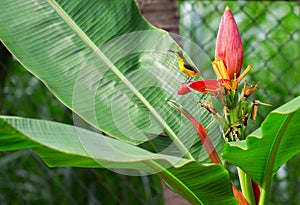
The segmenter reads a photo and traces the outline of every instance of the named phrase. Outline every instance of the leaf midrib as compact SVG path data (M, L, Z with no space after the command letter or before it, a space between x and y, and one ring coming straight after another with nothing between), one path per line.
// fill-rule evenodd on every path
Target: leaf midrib
M268 158L266 165L270 165L271 166L266 166L265 173L269 173L271 170L271 174L273 173L273 169L277 154L276 156L276 154L278 151L280 144L280 143L289 123L292 119L295 113L296 112L289 114L285 119L278 130L277 135L276 133L275 139L276 139L271 147L271 150L269 154L267 160ZM272 168L269 168L270 167Z
M295 114L295 112L291 113L290 113L281 124L280 128L279 128L277 133L275 137L275 140L271 147L271 149L267 158L266 164L264 172L264 176L262 187L262 192L259 205L260 204L263 204L268 201L269 197L271 183L273 175L273 171L276 158L280 143L289 124Z
M202 205L203 204L201 200L198 197L186 184L179 180L176 176L166 169L165 169L160 165L154 161L153 160L149 160L149 162L145 161L144 163L148 166L152 168L154 170L165 170L163 171L158 173L161 177L165 179L168 183L172 184L172 188L173 187L177 188L177 190L181 191L184 196L193 204L198 204Z
M148 109L153 115L158 122L165 128L170 137L182 154L189 159L194 159L190 152L188 150L184 145L178 138L176 134L174 132L165 121L153 107L143 96L127 79L115 66L99 49L90 39L77 25L64 11L54 0L48 0L49 3L53 8L59 15L70 27L80 38L83 42L87 44L87 45L116 75L137 97Z

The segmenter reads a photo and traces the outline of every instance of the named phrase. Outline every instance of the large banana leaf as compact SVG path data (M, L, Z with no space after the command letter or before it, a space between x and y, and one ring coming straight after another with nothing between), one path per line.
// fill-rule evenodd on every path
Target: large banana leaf
M165 155L153 153L140 148L106 136L80 128L60 123L41 120L28 119L17 117L0 116L0 150L8 150L25 148L29 147L39 155L50 166L72 166L100 168L104 166L110 168L126 168L153 173L158 173L171 188L185 197L194 204L234 204L236 203L231 190L231 186L228 173L222 165L202 165L198 162L191 160ZM90 146L94 146L95 149L86 149ZM175 166L171 167L172 163ZM165 169L167 165L169 168ZM93 150L93 152L88 151Z
M114 0L77 0L71 1L55 0L2 0L0 6L0 39L21 63L27 69L43 82L59 100L72 110L85 121L96 128L115 138L134 144L141 144L165 132L172 141L171 145L162 150L161 153L199 159L197 155L201 148L189 150L198 141L196 133L188 121L166 103L166 99L172 99L184 105L186 110L208 127L213 118L196 104L202 96L194 93L184 96L175 95L180 84L185 78L178 70L176 60L167 50L172 49L178 49L177 45L167 33L151 26L144 20L138 11L135 1L131 0L122 1ZM217 132L212 132L210 137L219 144L222 140Z
M284 163L300 152L300 128L299 124L300 118L300 98L299 96L286 104L276 109L270 113L262 124L261 128L249 135L245 141L241 142L226 143L224 150L223 158L243 169L248 174L264 189L268 189L270 186L272 177Z
M152 27L143 19L138 11L135 1L85 0L64 1L44 0L3 0L0 5L0 38L19 62L45 84L59 100L76 113L74 120L77 124L77 115L94 127L96 132L50 122L1 116L1 150L10 150L30 147L50 166L66 166L120 168L126 168L153 173L159 173L169 186L195 204L235 204L227 171L220 165L202 165L196 161L208 155L200 149L198 136L191 124L174 109L167 105L167 99L171 99L180 103L209 129L210 136L216 144L220 144L221 139L212 124L212 117L197 105L198 100L203 96L193 93L187 96L176 96L177 90L180 84L185 78L178 70L176 60L167 50L180 48L166 32ZM144 143L150 140L152 145L157 138L161 142L158 147L153 147L161 153L156 154L132 145ZM98 129L118 140L97 133ZM169 138L163 137L165 132Z

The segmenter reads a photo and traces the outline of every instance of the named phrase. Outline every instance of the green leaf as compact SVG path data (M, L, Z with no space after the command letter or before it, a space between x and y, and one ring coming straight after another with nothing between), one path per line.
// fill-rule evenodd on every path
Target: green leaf
M53 93L56 97L85 121L114 138L134 144L139 144L150 140L146 132L156 136L165 132L172 140L174 145L172 149L165 150L165 154L170 154L178 156L184 154L189 158L195 157L190 154L189 149L198 141L197 136L190 123L166 103L166 99L172 99L180 103L202 123L207 127L212 120L212 116L203 109L199 109L198 102L202 95L193 93L186 96L180 96L176 95L178 87L185 78L179 71L175 57L166 50L171 49L180 49L167 33L148 24L139 13L135 1L85 0L70 1L38 0L33 1L23 0L3 0L0 6L0 39L21 63L27 69L43 82ZM219 138L219 133L215 133L211 138Z
M262 124L261 128L248 136L245 144L245 141L225 144L223 159L227 160L231 163L241 168L255 180L260 186L264 186L268 178L272 177L284 163L300 152L300 139L299 135L300 131L299 123L300 119L300 98L299 96L286 104L276 109L270 113Z
M202 165L194 160L207 156L200 146L195 147L199 140L191 124L174 109L167 104L167 98L185 105L184 108L207 127L214 127L211 123L213 117L203 109L199 108L198 102L202 95L194 92L184 96L176 95L178 87L185 77L178 69L175 57L166 51L180 49L167 32L154 28L143 19L134 0L119 1L103 0L76 0L72 1L56 0L17 0L13 2L9 0L2 0L0 6L0 39L22 65L44 83L58 99L68 107L89 124L116 139L93 132L57 123L10 117L2 117L3 128L1 150L9 150L30 147L50 166L70 166L87 167L126 168L153 173L161 172L165 181L181 194L195 204L202 204L202 197L206 204L218 198L222 203L223 197L226 202L234 201L227 171L220 165ZM153 153L132 145L148 142L165 132L172 141L170 146L160 147L161 153ZM219 143L222 139L217 132L210 132L211 128L208 132L214 143ZM209 199L203 192L213 194L215 198ZM189 177L197 172L197 178ZM204 187L215 188L212 192ZM165 145L171 141L162 140ZM80 123L74 118L75 124ZM171 170L165 170L168 166Z
M123 168L128 168L132 167L141 168L146 167L143 163L133 166L130 162L136 163L142 160L150 160L161 154L152 154L149 152L140 148L94 132L72 126L50 121L38 120L16 117L1 116L1 150L7 150L7 144L10 144L9 150L15 149L26 148L26 141L29 147L38 153L45 161L50 166L74 166L85 167L86 165L89 167L98 163L96 167L117 168L125 167ZM165 156L167 161L176 164L179 160L179 165L186 161L184 159L181 163L181 159L170 156ZM67 162L70 158L69 157L80 159ZM87 162L84 161L88 158ZM92 160L93 162L89 164Z
M191 193L195 194L195 197L201 199L201 203L192 200L186 197L193 204L210 204L214 205L221 204L219 205L228 204L237 204L236 200L232 196L232 190L230 181L228 173L226 169L221 165L209 165L205 166L198 163L200 162L190 162L182 167L178 168L173 167L159 174L165 180L167 185L171 182L172 183L177 182L183 185L178 187L175 185L170 183L170 188L181 195L186 196L184 193L185 189L183 191L182 188L186 186ZM178 178L173 180L168 180L170 176L165 174L168 172Z
M158 173L173 190L179 193L195 204L236 204L232 192L228 173L222 165L202 165L196 161L159 154L149 152L140 148L103 135L80 128L60 123L42 120L29 119L17 117L0 116L0 140L1 138L0 150L6 150L6 144L13 143L15 149L25 148L24 142L28 142L28 147L41 156L44 161L50 166L69 166L90 167L99 168L103 167L110 168L125 168L154 173ZM174 163L175 167L169 167Z

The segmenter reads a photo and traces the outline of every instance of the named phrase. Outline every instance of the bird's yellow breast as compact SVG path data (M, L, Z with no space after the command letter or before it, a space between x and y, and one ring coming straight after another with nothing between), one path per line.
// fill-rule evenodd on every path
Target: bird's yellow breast
M185 67L185 62L180 58L178 58L178 65L180 70L185 74L190 77L192 77L196 75L198 74L194 71L190 70L186 68Z

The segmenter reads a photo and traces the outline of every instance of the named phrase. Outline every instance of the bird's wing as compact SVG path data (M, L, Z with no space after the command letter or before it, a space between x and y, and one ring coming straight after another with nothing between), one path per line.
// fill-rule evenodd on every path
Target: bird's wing
M199 74L201 78L202 77L204 80L204 77L200 71L194 66L188 63L184 63L184 67L189 70L193 71Z
M184 63L184 67L189 70L196 72L199 72L198 69L190 64L186 63Z
M190 64L186 63L184 63L184 67L187 69L195 72L201 74L199 70L194 66Z

